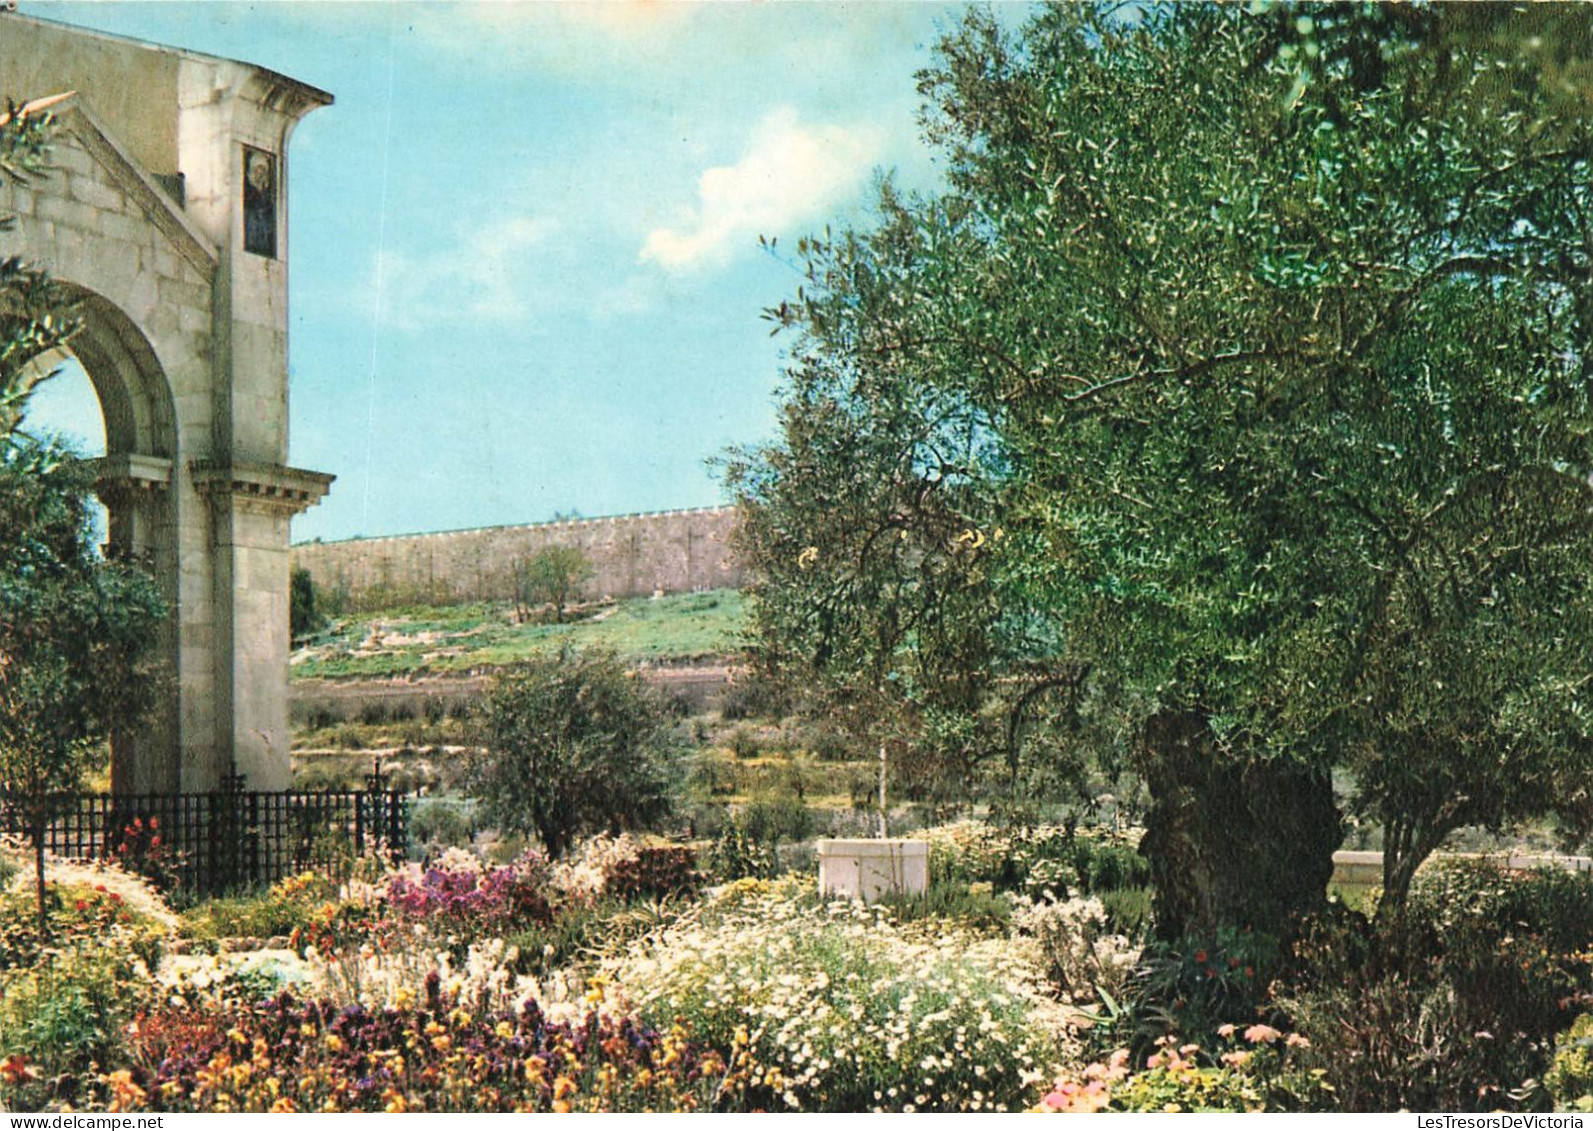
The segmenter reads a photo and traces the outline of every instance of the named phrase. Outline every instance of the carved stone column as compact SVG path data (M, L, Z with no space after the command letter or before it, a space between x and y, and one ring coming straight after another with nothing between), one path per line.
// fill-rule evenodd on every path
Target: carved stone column
M232 751L231 766L183 766L183 789L210 789L226 773L243 774L251 790L287 789L291 780L288 684L290 629L289 523L292 518L325 496L334 476L281 466L238 462L197 461L190 465L195 487L210 506L214 563L214 623L217 640L216 704L217 751Z

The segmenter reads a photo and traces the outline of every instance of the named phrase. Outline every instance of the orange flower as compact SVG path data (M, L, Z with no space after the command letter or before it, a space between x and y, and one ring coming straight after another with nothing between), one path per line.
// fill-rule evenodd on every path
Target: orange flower
M28 1065L25 1057L20 1054L13 1054L0 1063L0 1080L13 1085L18 1084L25 1080L37 1079L38 1072Z

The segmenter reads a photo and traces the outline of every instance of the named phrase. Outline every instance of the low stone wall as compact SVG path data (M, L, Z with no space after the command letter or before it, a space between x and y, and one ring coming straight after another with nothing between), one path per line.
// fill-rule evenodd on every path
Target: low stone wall
M1496 853L1448 853L1431 856L1424 866L1440 861L1467 860L1490 862L1506 870L1519 871L1553 867L1574 871L1593 871L1593 857L1500 852ZM1383 853L1373 851L1346 851L1334 852L1333 882L1345 887L1366 888L1382 885Z
M744 574L731 555L729 540L736 521L733 507L673 511L391 537L296 544L292 549L292 566L306 569L322 592L352 610L402 603L438 605L510 598L516 565L546 546L572 546L582 551L594 566L595 575L585 586L586 597L623 597L740 587Z

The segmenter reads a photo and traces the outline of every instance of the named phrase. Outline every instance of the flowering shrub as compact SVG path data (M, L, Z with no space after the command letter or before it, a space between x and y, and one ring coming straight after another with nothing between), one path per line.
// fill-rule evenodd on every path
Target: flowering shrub
M119 946L137 954L151 967L158 964L166 930L134 910L123 895L102 884L62 884L50 882L45 890L49 914L49 949L71 949L80 945L96 945L110 941L113 933ZM40 962L44 953L36 928L34 896L29 892L14 891L0 896L0 978L9 970L32 968Z
M1555 1055L1544 1082L1555 1100L1556 1108L1562 1110L1593 1111L1593 1014L1581 1014L1568 1031L1559 1036Z
M1303 1070L1298 1063L1299 1052L1310 1047L1309 1040L1259 1023L1241 1030L1232 1024L1219 1028L1214 1052L1193 1043L1179 1045L1175 1037L1163 1038L1138 1071L1131 1068L1131 1051L1119 1048L1104 1062L1092 1063L1076 1077L1064 1077L1042 1098L1037 1110L1044 1112L1217 1112L1290 1111L1315 1109L1331 1097L1319 1073Z
M1374 933L1368 925L1331 924L1322 943L1309 931L1296 946L1296 986L1281 1007L1314 1043L1313 1057L1346 1110L1541 1110L1551 1102L1542 1085L1555 1051L1554 1034L1567 1028L1593 992L1593 877L1558 871L1512 874L1485 863L1446 863L1422 871L1404 912Z
M120 867L145 877L159 892L170 893L178 888L181 878L182 854L173 849L162 836L158 816L152 816L146 821L139 816L123 828L121 837L113 851L113 859Z
M1059 988L1066 1000L1080 1002L1097 1000L1103 990L1109 998L1122 997L1135 972L1142 949L1124 936L1109 931L1105 909L1097 898L1081 898L1059 901L1049 896L1037 900L1015 899L1012 919L1014 927L1035 939L1046 962L1046 973Z
M433 866L417 874L406 870L391 877L386 894L387 904L396 917L434 929L451 930L474 937L492 934L521 923L549 921L552 916L546 862L538 853L527 853L512 865L481 871L451 871Z
M882 910L847 901L817 904L805 884L743 880L607 967L644 1016L656 1021L680 1017L701 1040L727 1051L730 1072L725 1086L742 1096L744 1105L810 1110L1020 1110L1034 1103L1039 1064L1049 1062L1056 1048L1040 976L1020 943L944 933L929 942L911 937Z

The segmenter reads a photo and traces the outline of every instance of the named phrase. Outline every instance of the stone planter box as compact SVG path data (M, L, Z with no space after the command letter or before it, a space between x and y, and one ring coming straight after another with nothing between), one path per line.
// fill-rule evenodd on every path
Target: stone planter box
M921 894L928 888L928 842L923 840L893 839L822 839L817 842L820 894L824 896L844 896L869 901L887 894Z

